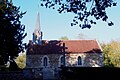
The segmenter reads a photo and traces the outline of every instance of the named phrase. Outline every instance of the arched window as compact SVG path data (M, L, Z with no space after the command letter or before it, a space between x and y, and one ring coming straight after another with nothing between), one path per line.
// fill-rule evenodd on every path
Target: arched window
M59 67L62 67L64 64L64 58L62 54L59 58Z
M43 62L43 66L46 66L44 67L48 66L48 61L47 57L44 57Z
M64 61L64 57L62 56L60 60L60 62L63 66Z
M82 65L82 60L80 56L78 58L78 65Z

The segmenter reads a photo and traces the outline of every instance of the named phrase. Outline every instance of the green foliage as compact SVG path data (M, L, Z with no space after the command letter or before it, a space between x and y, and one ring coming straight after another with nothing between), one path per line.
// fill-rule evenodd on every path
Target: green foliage
M113 0L40 0L42 1L41 6L45 6L46 8L50 8L54 9L57 8L57 11L60 13L64 12L64 13L68 12L66 13L74 13L75 15L75 16L72 23L71 22L71 26L78 25L83 29L85 28L89 28L90 29L92 24L96 24L96 21L93 19L92 21L91 17L95 18L97 20L101 20L106 22L107 24L108 22L108 26L110 26L114 25L112 21L108 21L108 16L106 10L108 8L114 6L116 6L117 3Z
M68 40L70 39L66 36L64 36L59 39L61 40Z
M0 65L5 65L8 61L12 61L10 62L14 61L14 60L18 55L21 51L23 51L25 47L25 42L24 44L22 40L26 37L25 36L28 34L24 33L25 29L25 25L21 24L21 21L20 20L26 12L21 12L19 11L20 7L17 7L12 4L12 0L0 0Z
M16 59L17 60L15 60L19 68L23 69L24 67L25 69L26 63L26 54L24 53L20 54Z
M102 44L103 51L105 60L104 59L105 66L110 67L120 67L120 42L118 41L112 41L111 43L107 44Z
M104 63L105 67L113 67L112 60L111 62L111 57L109 56L110 50L111 50L109 45L105 45L105 43L103 47L102 45L104 56Z
M120 67L120 42L116 41L112 41L110 44L110 47L111 49L109 53L111 55L109 55L111 58L112 64L116 67Z

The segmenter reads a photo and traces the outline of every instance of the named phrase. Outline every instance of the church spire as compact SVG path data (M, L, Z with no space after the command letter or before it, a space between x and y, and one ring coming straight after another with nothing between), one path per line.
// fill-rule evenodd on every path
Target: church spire
M33 34L33 43L36 44L40 44L41 46L42 42L42 33L40 27L40 15L38 11L36 22L36 26L35 30Z
M40 15L38 11L36 22L36 27L35 31L40 31Z
M36 20L36 29L37 31L41 31L40 28L40 17L39 8L39 4L38 6L38 12Z

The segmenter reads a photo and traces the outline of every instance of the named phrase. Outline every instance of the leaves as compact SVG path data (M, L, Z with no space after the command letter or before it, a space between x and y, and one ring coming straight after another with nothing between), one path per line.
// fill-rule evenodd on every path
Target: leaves
M79 24L84 25L80 28L84 29L85 28L91 28L92 23L93 24L96 24L96 21L92 22L91 21L90 19L89 21L89 17L91 17L91 16L95 18L96 20L100 20L101 19L106 22L108 22L108 17L106 13L106 9L113 6L115 6L118 4L113 0L40 0L44 3L41 4L41 6L45 6L46 8L50 7L49 8L55 9L56 6L58 12L60 13L64 12L65 14L65 12L70 13L75 13L73 14L77 15L77 17L75 16L74 18L72 24L71 22L71 26L77 25L81 25ZM114 24L111 22L107 24L109 25L107 26L111 26ZM74 20L75 18L76 20L75 22ZM87 18L87 22L86 20Z
M25 69L26 63L26 54L24 53L20 54L16 59L17 60L15 60L19 68L23 69L24 67Z
M66 36L62 36L61 38L60 36L60 40L68 40L70 39Z
M104 55L105 61L104 59L105 66L110 67L120 67L120 42L118 41L112 41L111 43L104 45L106 44L102 44L102 47Z
M113 6L117 6L117 3L113 3Z
M114 24L112 21L107 24L110 26L114 25Z

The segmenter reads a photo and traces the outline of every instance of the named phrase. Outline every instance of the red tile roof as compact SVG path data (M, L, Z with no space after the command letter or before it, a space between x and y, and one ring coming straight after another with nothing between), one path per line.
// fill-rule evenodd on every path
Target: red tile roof
M28 48L28 54L51 54L49 53L54 54L63 53L63 47L64 49L63 44L64 42L65 44L65 49L66 47L65 51L68 53L101 53L102 52L100 47L96 40L54 40L50 41L44 40L43 43L43 45L34 44L30 44Z

